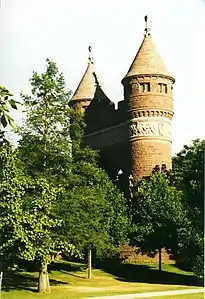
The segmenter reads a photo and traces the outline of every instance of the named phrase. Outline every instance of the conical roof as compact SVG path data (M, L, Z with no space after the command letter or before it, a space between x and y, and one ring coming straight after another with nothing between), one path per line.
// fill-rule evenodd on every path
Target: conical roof
M90 56L88 59L88 64L85 72L74 94L72 98L72 101L84 99L89 99L91 100L94 96L96 87L95 78L95 73L93 60Z
M150 33L146 33L144 36L143 40L139 49L127 73L125 77L124 78L130 77L136 75L144 75L148 74L152 75L156 74L166 75L170 77L172 77L173 76L169 73L162 60L156 49L155 45L153 43Z

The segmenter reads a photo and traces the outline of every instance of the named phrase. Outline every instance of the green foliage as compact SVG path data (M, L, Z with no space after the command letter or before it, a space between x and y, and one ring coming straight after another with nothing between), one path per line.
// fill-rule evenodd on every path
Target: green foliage
M0 237L1 241L0 245L1 259L3 259L7 266L12 264L19 259L30 260L36 260L41 264L50 262L50 255L57 251L62 249L61 244L71 253L75 248L71 245L66 243L57 233L57 229L63 221L53 214L53 204L55 204L59 190L51 185L47 180L42 178L38 179L25 178L18 167L16 154L9 143L1 144L0 159L0 188L1 192L0 211L1 218L0 227Z
M20 226L22 215L22 197L24 194L24 189L23 182L20 178L20 174L16 165L16 157L14 151L11 146L8 142L1 143L0 152L0 212L1 217L0 226L0 248L1 260L6 261L8 265L10 263L17 252L17 249L19 245L19 240L21 237Z
M61 236L62 240L61 244L64 244L64 239L69 244L75 244L80 251L91 247L105 253L106 249L112 250L126 234L126 228L127 222L124 199L117 189L114 187L106 174L98 165L98 154L89 148L83 146L82 141L85 125L84 121L81 115L74 111L69 106L69 100L70 92L66 91L64 79L54 62L47 60L45 72L40 75L34 72L31 80L32 92L32 96L22 95L26 110L26 121L19 131L22 138L19 143L18 154L21 160L24 164L24 172L37 180L41 179L46 177L47 181L55 190L59 190L57 197L52 199L51 209L53 213L57 218L62 219L62 226L51 229L55 235ZM32 199L36 194L34 189L31 193L29 202L32 203ZM42 247L42 250L46 252L46 248ZM45 244L49 244L49 239Z
M197 277L202 278L204 277L204 255L201 251L201 254L196 255L193 267L193 271Z
M99 160L99 156L97 152L91 149L83 144L83 138L84 132L86 125L84 121L84 119L81 113L77 111L75 111L71 109L70 112L71 117L70 118L70 135L72 142L72 162L74 166L75 164L75 168L79 166L79 168L81 168L81 164L88 160L89 164L96 165L97 167Z
M203 230L204 212L204 158L205 140L201 141L198 139L193 142L191 146L184 146L183 150L178 153L173 159L173 169L176 180L175 181L176 186L182 190L184 194L184 199L188 209L189 209L189 215L196 226L201 230Z
M13 109L17 110L17 104L19 104L20 103L11 98L12 96L8 89L1 85L0 86L0 122L3 126L5 128L8 124L14 127L14 122L12 118L9 114L9 108L13 108Z
M59 179L60 173L62 179L69 163L69 158L71 154L71 145L69 139L70 110L69 105L70 91L66 91L65 81L63 75L59 71L56 64L53 61L46 59L46 71L40 75L38 73L34 72L30 81L32 89L32 96L21 94L24 103L26 114L26 119L23 125L19 130L19 132L22 138L19 143L19 154L22 161L24 161L27 166L28 173L33 176L43 176L46 174L48 178Z
M203 276L204 274L203 266L204 248L204 238L203 234L204 230L204 158L205 140L200 141L198 138L189 146L184 146L183 150L178 153L173 159L174 183L183 193L184 204L188 213L188 217L191 223L191 226L183 236L180 250L177 258L193 269L198 276Z
M125 199L113 185L104 171L91 164L85 162L81 167L77 167L76 172L73 168L73 182L65 188L64 192L58 206L59 210L58 212L64 220L62 228L67 235L69 240L82 252L88 249L96 250L98 256L106 257L110 254L114 253L116 248L119 244L127 241L128 221L125 206ZM77 172L81 169L81 173Z
M73 113L71 119L71 130L70 128L72 143L72 160L71 171L69 179L69 184L65 187L64 200L60 201L59 209L61 214L64 219L64 229L67 233L69 239L82 251L90 249L94 250L98 256L107 257L115 252L118 245L128 241L127 237L129 224L126 207L126 201L124 197L113 184L106 173L98 166L98 154L91 149L82 145L82 139L85 126L84 121L81 114Z
M178 245L180 241L179 236L180 231L183 230L185 223L188 223L181 199L182 197L182 192L177 190L176 188L170 185L168 176L164 173L155 173L148 179L143 180L137 188L135 194L133 205L133 221L134 225L133 238L134 243L141 247L142 252L144 252L155 255L158 249L165 248L168 253L176 253Z
M125 199L116 187L115 188L108 176L98 165L98 154L91 149L82 145L82 139L85 126L84 121L81 114L72 112L71 125L70 129L72 142L72 161L70 174L66 184L64 184L64 191L60 200L58 208L58 212L64 219L64 231L67 235L69 240L74 243L81 252L90 249L94 250L98 256L106 257L113 254L120 243L127 242L128 222Z
M32 180L28 183L25 194L23 209L23 213L24 233L25 237L24 244L21 245L20 254L20 258L27 260L35 260L42 264L50 264L51 255L57 252L62 241L60 236L58 234L58 229L62 224L62 220L53 213L53 206L56 202L56 198L59 192L57 188L51 185L46 179L40 178L41 179ZM73 249L73 247L69 244L67 244L68 248ZM65 239L63 245L66 246Z

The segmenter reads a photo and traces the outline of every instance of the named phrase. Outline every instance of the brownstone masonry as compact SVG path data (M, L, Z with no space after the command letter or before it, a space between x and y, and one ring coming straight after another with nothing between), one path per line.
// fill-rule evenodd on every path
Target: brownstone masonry
M77 109L84 112L86 124L87 124L84 142L91 147L100 150L101 164L114 182L117 178L119 170L121 170L120 180L122 189L126 189L128 185L128 179L131 173L136 183L143 177L151 174L153 168L157 165L166 164L168 170L171 168L171 147L172 143L171 132L171 123L173 115L173 85L175 81L173 77L167 70L153 43L150 33L146 26L144 37L137 53L126 75L122 80L124 91L124 101L118 102L118 106L115 110L115 105L104 93L95 72L93 60L90 55L88 61L88 65L78 87L75 92L71 101L72 105Z
M159 262L159 256L158 252L155 256L152 257L145 254L140 253L138 248L137 247L133 247L126 245L121 245L120 248L120 257L125 263L144 264L158 264ZM162 264L173 264L176 262L173 260L171 260L168 254L165 249L162 249L161 257L162 261Z

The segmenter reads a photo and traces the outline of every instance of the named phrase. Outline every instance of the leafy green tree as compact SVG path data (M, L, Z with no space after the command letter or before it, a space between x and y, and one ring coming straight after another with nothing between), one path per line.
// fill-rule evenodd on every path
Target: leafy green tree
M204 235L203 237L204 231L204 158L205 140L199 141L201 140L197 139L189 146L185 146L173 159L173 166L174 178L173 182L178 189L182 190L184 203L188 212L188 217L191 222L191 228L182 239L183 241L178 259L183 261L188 267L193 268L195 272L198 276L203 276L204 272L202 267L204 254ZM201 268L201 274L199 274Z
M40 226L41 219L45 219L50 233L46 232L45 224L41 223L46 234L44 235L41 231L38 235L43 237L36 240L32 239L33 249L33 254L29 259L34 259L41 264L39 280L39 292L50 292L47 270L47 267L51 260L52 253L55 253L56 248L63 250L68 250L71 246L63 236L58 233L59 226L62 222L58 215L53 213L54 207L57 203L56 199L62 187L63 183L67 178L70 171L69 167L71 156L71 145L69 137L70 115L69 101L70 91L66 91L64 76L59 72L57 64L47 58L45 72L41 74L34 72L30 81L32 89L30 95L21 94L22 97L26 115L25 121L18 131L21 136L18 149L18 156L23 164L24 173L37 183L27 192L27 202L31 209L39 211L42 207L41 214L33 212L34 217ZM34 206L38 197L40 208ZM41 182L42 185L36 185Z
M48 266L52 260L52 256L60 250L65 251L70 254L74 253L74 246L67 242L63 236L59 235L59 229L62 224L62 220L53 213L53 207L57 202L57 197L60 191L45 179L41 178L29 181L23 200L23 217L24 247L22 243L19 257L25 260L36 261L39 266L39 276L38 291L41 293L50 293L50 288L48 274Z
M47 176L47 178L56 180L63 179L64 175L67 170L71 153L71 145L69 141L70 106L68 105L71 92L66 90L65 81L63 75L59 71L57 65L52 60L46 59L46 71L40 75L35 71L30 81L32 89L32 95L26 95L22 94L23 103L25 107L26 117L24 124L19 130L19 133L22 137L19 143L19 155L22 161L24 161L26 166L27 172L34 177L39 176Z
M184 227L186 222L188 224L186 217L186 213L183 207L182 200L182 192L177 190L176 188L170 185L169 178L166 173L155 172L150 178L142 180L140 184L135 189L133 203L132 207L133 221L132 243L140 247L140 248L143 253L147 253L151 255L156 255L157 251L159 254L159 270L161 270L161 252L162 248L165 248L169 254L173 254L177 252L178 247L180 243L179 234Z
M1 140L0 149L0 198L1 196L0 204L0 214L1 218L0 225L0 248L1 262L6 266L10 264L13 260L16 252L17 245L16 237L16 233L18 230L20 218L22 214L22 197L24 194L24 186L20 178L20 174L18 169L16 166L16 159L14 151L9 143L5 140Z
M54 62L47 60L46 71L40 75L34 73L31 80L32 90L32 96L22 95L27 113L27 117L23 126L19 131L22 137L18 150L20 159L24 164L25 172L35 178L39 178L46 177L48 181L61 190L60 195L53 206L53 213L62 220L63 218L61 233L57 230L59 235L66 238L68 243L75 244L79 251L88 250L96 248L104 250L114 244L119 239L121 223L126 222L125 210L123 204L123 199L118 190L113 187L108 177L98 166L98 154L89 148L83 146L83 135L85 124L81 115L74 111L69 106L69 99L70 93L66 91L64 79ZM116 205L116 213L114 213L114 205Z
M46 293L50 293L50 288L47 267L51 260L51 255L63 249L70 253L74 252L74 247L59 235L57 230L63 221L53 213L53 204L55 204L59 191L43 178L33 179L28 177L24 177L19 167L19 162L14 151L9 143L7 142L1 145L0 154L0 195L1 199L0 204L0 214L1 218L0 227L0 248L1 260L4 261L5 267L13 265L21 259L31 261L35 260L39 265L39 282L38 286L39 292Z
M0 85L0 122L3 126L4 128L9 124L13 127L14 127L14 123L13 119L10 115L9 110L10 107L16 110L17 110L17 104L19 104L18 102L11 98L13 96L5 86Z
M59 211L60 215L64 218L64 230L67 234L69 240L73 242L80 252L88 252L88 278L91 278L91 254L94 250L98 257L106 257L111 256L117 251L118 245L128 241L127 234L128 236L129 223L125 198L113 184L106 173L99 166L99 157L97 152L83 145L83 137L85 126L84 120L81 113L76 112L72 112L71 117L70 134L72 142L72 159L71 170L69 180L69 184L64 185L65 188L63 196L63 200L60 200Z
M175 182L176 186L182 190L184 194L185 203L187 203L187 208L189 209L189 213L195 226L197 226L203 232L204 210L204 160L205 140L199 141L201 140L197 139L189 146L184 146L183 150L178 153L173 159L173 169L175 178Z
M68 240L76 246L80 252L88 252L88 278L91 278L91 252L95 251L98 257L105 257L112 256L116 251L119 245L128 241L127 237L128 229L128 220L124 197L112 183L105 172L99 168L85 161L84 164L78 165L77 169L73 169L73 183L66 187L58 208L59 208L58 214L64 219L62 229L64 230L63 234L67 234Z

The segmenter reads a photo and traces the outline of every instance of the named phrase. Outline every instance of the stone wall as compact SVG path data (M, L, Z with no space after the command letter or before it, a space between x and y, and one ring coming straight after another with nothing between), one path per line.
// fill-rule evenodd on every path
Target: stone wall
M158 140L152 140L149 139L145 140L141 140L135 141L131 143L131 156L132 160L131 161L133 176L134 180L138 180L138 179L151 174L152 171L155 166L158 165L166 164L167 168L167 169L171 169L171 144L165 141L165 142Z

